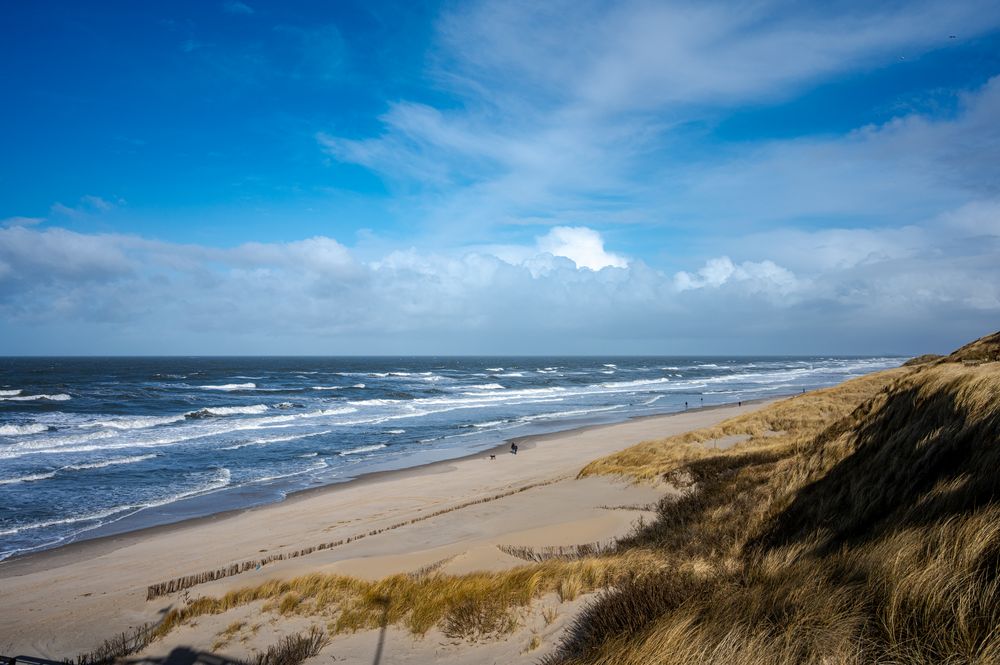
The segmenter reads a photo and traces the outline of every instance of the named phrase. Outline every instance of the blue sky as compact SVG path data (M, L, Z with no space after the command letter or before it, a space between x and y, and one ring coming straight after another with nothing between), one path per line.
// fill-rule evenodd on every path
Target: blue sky
M1000 8L991 2L614 2L207 2L6 3L0 28L3 153L0 188L0 354L861 353L940 351L1000 327Z

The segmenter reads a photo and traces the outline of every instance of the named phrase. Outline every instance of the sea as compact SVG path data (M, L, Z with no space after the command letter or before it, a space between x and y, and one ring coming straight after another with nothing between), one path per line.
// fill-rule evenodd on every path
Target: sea
M409 467L482 451L517 437L740 401L798 393L901 364L902 358L890 357L147 357L139 358L0 358L0 560L77 541L281 500L293 491L349 481L367 473Z

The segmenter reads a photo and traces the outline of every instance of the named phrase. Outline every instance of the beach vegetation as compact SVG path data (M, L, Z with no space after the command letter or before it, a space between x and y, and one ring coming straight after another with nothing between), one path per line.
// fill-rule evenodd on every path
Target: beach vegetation
M306 633L284 636L278 643L269 647L264 651L245 661L246 665L299 665L307 659L318 655L322 649L328 645L330 640L326 633L320 627L312 626Z
M976 343L947 358L861 378L840 387L797 397L749 415L775 431L780 426L785 433L679 461L676 454L658 459L649 448L664 449L662 442L651 442L591 465L588 473L604 471L645 478L657 472L690 480L686 491L662 499L656 519L619 544L624 551L636 547L657 551L673 564L606 590L574 621L557 650L542 661L548 665L743 663L784 665L794 663L1000 663L1000 480L994 472L1000 462L1000 363L986 361L998 347ZM811 424L796 413L804 401L821 399L830 420ZM719 426L729 430L750 424L742 416Z

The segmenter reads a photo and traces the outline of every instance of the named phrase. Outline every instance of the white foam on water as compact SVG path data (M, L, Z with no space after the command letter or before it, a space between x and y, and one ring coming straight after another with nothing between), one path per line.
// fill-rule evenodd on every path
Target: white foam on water
M48 479L55 476L55 472L47 472L49 473L33 474L14 478L0 479L0 485L33 482Z
M206 385L198 386L199 389L208 390L233 391L248 390L253 390L257 388L256 384L251 382L246 383L215 385Z
M494 368L485 368L485 371L492 372L499 372L504 370L504 368L502 367L498 367Z
M184 420L187 415L161 417L155 416L140 416L116 418L85 423L81 424L80 427L101 427L111 429L122 430L143 429L160 425L165 425Z
M0 426L0 436L20 436L36 434L44 432L48 430L48 425L35 423L21 425L11 424Z
M78 530L72 535L76 535L127 517L143 509L163 506L176 501L220 489L230 484L231 474L228 468L219 468L216 472L212 480L205 485L194 489L185 491L154 501L138 504L125 504L101 511L80 516L73 516L59 519L42 521L16 527L10 529L0 530L0 536L17 534L22 532L55 526L73 524L84 522L98 521L97 524ZM112 516L117 516L108 522L99 521Z
M617 368L617 365L612 363L606 363L602 365L605 367L615 369Z
M0 397L0 401L33 401L37 400L58 401L66 401L71 399L70 395L63 393L58 394L19 395Z
M468 386L469 389L482 390L486 391L491 390L506 390L505 386L497 383L488 383L486 384L480 384L472 385ZM473 394L471 393L465 393L468 394Z
M513 378L518 377L522 377L524 376L523 372L509 372L505 373L499 373L494 375L501 378L506 377L511 377Z
M158 457L156 453L143 455L115 458L102 461L65 466L60 470L83 470L104 468L111 466L137 463Z
M218 407L207 407L185 414L186 417L196 417L209 415L214 416L245 415L255 415L267 412L269 406L262 404L248 406Z
M614 389L634 389L652 386L656 386L670 382L669 378L659 378L657 379L644 379L631 381L617 382L606 382L599 384L599 387Z
M23 389L5 389L0 391L0 396L13 396L20 395Z
M344 386L312 386L311 388L314 390L324 391L325 390L339 390L344 388Z
M473 424L472 427L477 428L487 428L494 427L511 422L508 420L496 420L492 421L488 421L486 422Z
M258 446L284 442L328 434L333 430L326 430L324 431L298 434L279 437L263 438L234 445L221 448L219 450L235 450L252 446Z
M403 434L407 431L404 429L390 429L385 431L386 434L398 435Z
M586 415L593 413L606 412L624 408L628 405L621 404L608 406L544 413L523 417L518 420L524 422L532 422L538 420L571 417Z
M379 444L364 446L340 452L339 456L346 456L350 455L376 451L387 447L387 444L381 443Z
M321 460L307 468L302 470L281 474L262 477L247 482L251 483L259 483L282 479L320 470L329 466L325 460Z
M107 510L80 516L70 517L33 523L0 531L0 536L17 534L26 531L33 530L55 526L103 519L109 517L125 510L131 509L132 506L127 505L109 509Z

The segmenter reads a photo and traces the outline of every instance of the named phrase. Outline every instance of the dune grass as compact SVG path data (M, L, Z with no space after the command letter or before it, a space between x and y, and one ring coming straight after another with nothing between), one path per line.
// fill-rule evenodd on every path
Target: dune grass
M1000 475L1000 363L972 365L960 357L870 376L761 410L742 423L729 421L717 428L728 433L760 422L786 433L765 441L758 437L729 450L657 457L649 452L670 447L654 441L591 465L585 470L648 478L657 473L686 478L689 485L681 497L661 500L657 519L620 545L657 551L670 563L653 575L633 579L606 592L573 624L559 649L544 660L548 665L591 664L613 665L723 663L777 664L808 663L1000 663ZM797 411L811 401L833 418L825 424ZM705 433L676 441L684 447Z
M450 636L471 639L508 632L518 625L515 611L547 593L557 593L567 601L583 593L617 584L630 577L652 571L661 565L661 558L638 547L626 554L573 560L553 560L500 572L447 575L433 572L420 576L401 574L373 581L331 574L312 574L285 581L274 581L233 591L219 598L202 597L179 609L171 610L158 627L157 635L164 635L180 625L203 615L220 614L237 607L264 600L263 609L285 615L324 617L332 634L399 624L420 636L436 625Z

